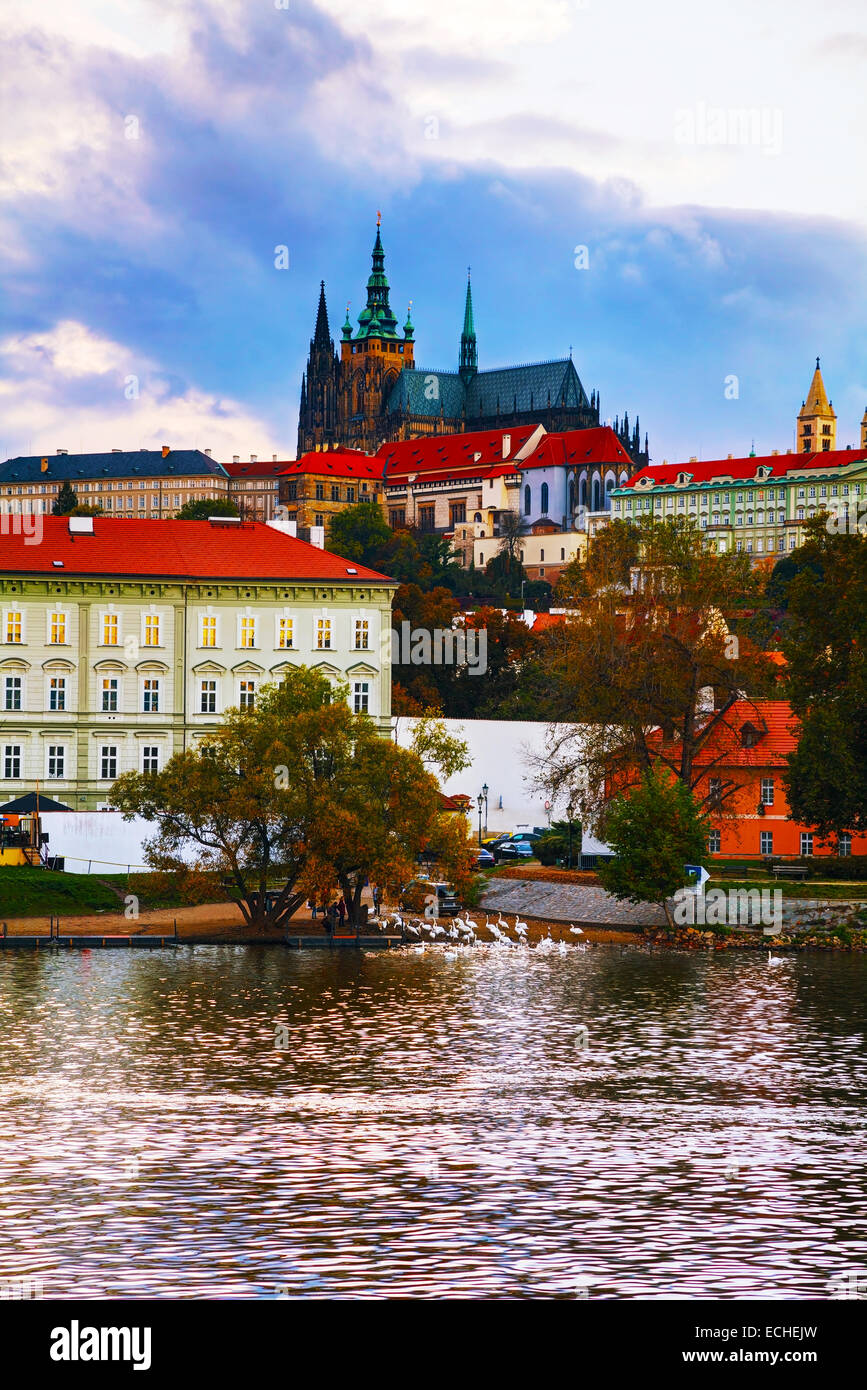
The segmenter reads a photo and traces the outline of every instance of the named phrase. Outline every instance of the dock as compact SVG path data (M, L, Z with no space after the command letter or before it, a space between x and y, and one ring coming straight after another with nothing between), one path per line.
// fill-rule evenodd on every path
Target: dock
M123 948L150 948L154 949L173 948L179 945L178 939L173 935L152 936L148 935L117 934L113 935L77 935L71 936L49 935L0 935L0 949L37 949L72 948L82 949Z
M338 949L347 948L370 949L392 949L402 944L401 934L376 933L371 935L363 934L324 934L290 934L285 937L284 944L291 949Z

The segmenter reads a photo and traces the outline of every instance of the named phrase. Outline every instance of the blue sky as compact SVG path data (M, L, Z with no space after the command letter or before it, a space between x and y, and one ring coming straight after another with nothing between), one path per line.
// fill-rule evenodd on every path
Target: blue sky
M612 0L436 0L223 1L45 0L7 4L0 103L0 454L146 446L210 447L219 458L294 453L299 383L323 277L334 331L361 308L379 208L394 308L401 317L412 298L419 364L441 369L456 364L467 264L472 263L480 364L492 366L572 353L585 386L601 392L603 415L638 411L655 461L787 448L817 352L839 417L839 443L855 443L867 398L867 195L864 186L866 24L861 0L830 0L820 9L801 0L730 1L708 13L686 0ZM289 270L275 269L275 246L289 247ZM574 265L578 246L586 247L587 268Z

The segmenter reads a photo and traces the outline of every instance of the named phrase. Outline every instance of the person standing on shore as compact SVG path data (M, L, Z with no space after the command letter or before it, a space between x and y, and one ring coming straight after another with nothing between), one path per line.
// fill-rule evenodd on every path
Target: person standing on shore
M338 903L339 924L342 932L347 914L347 905L342 895Z
M308 901L308 907L311 911L311 919L316 922L317 919L317 911L318 911L315 899L313 899Z

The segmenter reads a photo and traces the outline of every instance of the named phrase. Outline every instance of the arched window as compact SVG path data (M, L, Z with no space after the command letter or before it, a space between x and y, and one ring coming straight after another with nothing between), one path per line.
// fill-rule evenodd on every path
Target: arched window
M574 513L575 507L575 486L574 479L569 481L568 496L568 507L570 516Z
M475 512L473 517L474 523L482 523L482 514L479 512Z
M600 488L598 475L593 478L593 511L600 511Z
M531 511L531 490L530 485L526 485L524 491L524 511L525 515L530 515Z
M541 513L543 516L548 514L549 496L549 488L547 483L543 483L541 487Z
M587 504L587 484L586 477L582 477L580 487L580 505L586 509Z

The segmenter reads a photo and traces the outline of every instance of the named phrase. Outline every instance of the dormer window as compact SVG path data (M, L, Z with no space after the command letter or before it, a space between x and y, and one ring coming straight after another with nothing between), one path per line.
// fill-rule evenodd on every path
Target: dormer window
M752 722L747 721L743 725L740 732L740 740L743 747L749 749L754 748L758 743L763 735L761 733Z

